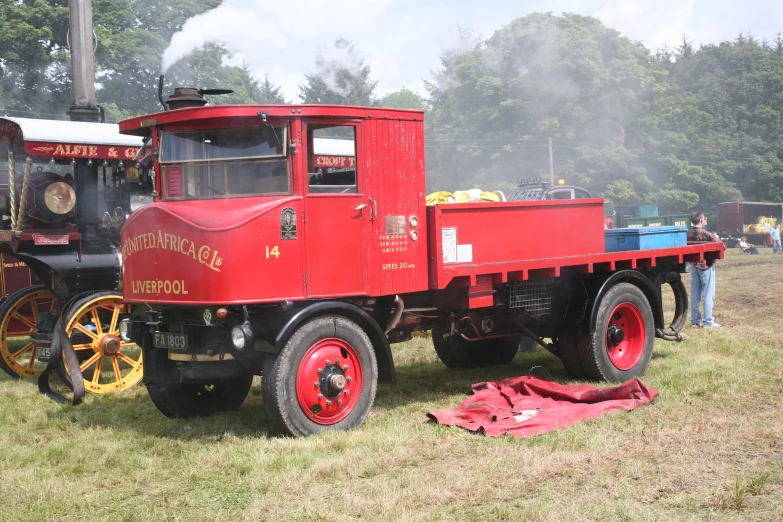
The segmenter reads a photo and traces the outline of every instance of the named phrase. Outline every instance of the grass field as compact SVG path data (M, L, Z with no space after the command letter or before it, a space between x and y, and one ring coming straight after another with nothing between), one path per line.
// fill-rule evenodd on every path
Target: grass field
M472 383L528 373L532 366L544 366L558 381L569 382L558 360L544 351L519 355L512 365L467 371L448 370L439 363L427 338L395 346L399 385L380 387L373 411L361 429L298 440L283 438L270 432L257 385L240 411L207 419L173 421L160 416L141 386L120 395L89 397L81 407L59 406L39 395L33 382L16 382L0 376L0 520L136 521L147 520L324 520L523 520L546 521L676 520L777 521L783 519L783 255L739 256L735 248L718 267L716 319L726 327L719 330L686 329L691 338L679 344L656 341L656 353L644 380L662 394L655 405L590 421L564 430L524 440L508 438L491 439L427 422L424 413L462 403Z

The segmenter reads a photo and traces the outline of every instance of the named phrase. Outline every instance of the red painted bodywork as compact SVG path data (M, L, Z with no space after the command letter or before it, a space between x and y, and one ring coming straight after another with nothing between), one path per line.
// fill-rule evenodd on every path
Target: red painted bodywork
M603 199L579 199L575 200L550 200L495 203L491 205L484 203L441 205L428 207L428 218L430 250L435 255L430 273L430 289L444 289L457 275L479 275L472 269L479 266L489 271L483 273L507 273L509 267L535 259L565 259L605 252L603 225ZM472 259L467 262L448 262L444 261L443 229L456 230L458 246L471 245Z
M290 195L182 201L158 201L135 212L122 228L124 298L130 302L222 305L355 296L379 296L443 290L457 279L456 285L470 287L463 307L473 308L493 305L492 284L538 275L556 277L563 269L581 272L655 266L660 263L723 257L722 245L707 244L655 251L604 253L603 200L597 199L442 205L426 208L424 157L423 113L416 111L338 106L221 106L180 109L121 121L120 132L152 136L153 150L157 148L159 130L192 130L259 125L259 112L266 112L270 124L287 124L289 141L296 147L296 154L289 154ZM307 126L338 122L355 128L357 192L349 194L309 194ZM462 260L443 262L443 228L456 228ZM281 211L291 207L297 215L297 238L281 241ZM157 191L165 195L159 175ZM278 256L268 254L271 247L277 247Z
M31 271L26 264L14 257L8 254L0 254L0 266L2 269L0 272L0 279L2 287L0 294L0 299L4 298L21 289L28 287L33 283Z

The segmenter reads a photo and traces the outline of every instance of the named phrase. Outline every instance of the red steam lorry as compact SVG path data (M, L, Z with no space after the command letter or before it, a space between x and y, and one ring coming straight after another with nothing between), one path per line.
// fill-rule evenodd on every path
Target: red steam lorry
M722 258L722 243L609 253L605 252L602 199L459 204L425 206L424 113L416 111L338 106L199 105L130 119L120 123L121 132L151 138L158 198L129 217L121 232L124 301L131 307L131 316L120 325L123 334L144 347L144 381L154 405L168 417L202 416L239 407L246 398L254 375L262 375L262 396L268 415L280 431L295 436L359 426L367 417L379 383L397 382L390 344L407 340L415 330L431 330L435 350L446 367L467 367L511 362L524 336L558 355L571 376L619 382L644 373L651 359L655 336L666 337L660 294L661 283L677 284L687 262ZM314 154L314 139L342 139L356 161L329 161ZM673 330L681 328L686 316L682 312Z

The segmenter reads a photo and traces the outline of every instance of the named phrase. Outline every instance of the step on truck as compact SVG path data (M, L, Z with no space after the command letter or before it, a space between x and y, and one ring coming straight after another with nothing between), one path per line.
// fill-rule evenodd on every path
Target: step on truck
M121 333L144 347L144 382L154 405L168 417L203 416L241 406L256 375L261 375L263 404L276 428L294 437L362 425L373 403L378 383L397 382L390 344L408 340L414 331L430 331L437 356L449 368L510 363L523 340L540 344L560 357L570 376L619 382L646 372L656 336L666 337L660 294L662 283L678 284L688 262L722 258L723 244L699 244L653 250L605 252L602 199L425 205L424 114L419 111L323 105L232 105L210 106L197 105L121 121L121 132L149 138L153 152L157 199L129 217L122 229L123 295L131 316L121 324ZM320 160L314 150L317 140L342 140L345 159Z

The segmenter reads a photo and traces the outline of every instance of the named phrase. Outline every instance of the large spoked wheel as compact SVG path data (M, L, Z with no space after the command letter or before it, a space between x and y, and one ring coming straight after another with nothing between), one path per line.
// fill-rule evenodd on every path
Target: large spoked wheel
M70 307L72 314L67 319L65 330L71 341L79 361L86 391L95 394L126 390L140 382L143 376L143 360L141 348L133 342L122 338L120 333L119 324L123 318L124 308L121 295L115 292L98 292L80 300ZM58 372L67 386L72 387L71 377L62 355Z
M457 335L451 335L444 339L442 329L433 329L432 334L433 344L438 357L447 367L470 368L493 365L509 364L513 360L519 350L521 336L515 336L479 341L468 341Z
M152 349L147 351L151 360L147 364L147 371L151 378L147 388L151 401L166 417L173 418L207 417L219 412L239 409L245 400L252 385L253 375L248 373L239 377L185 382L180 382L180 374L175 361L169 360L167 350Z
M640 289L630 283L619 283L610 289L602 298L596 317L593 334L582 339L578 346L581 368L585 376L591 379L619 382L644 374L652 358L654 339L654 322L650 304Z
M378 373L376 357L370 340L365 332L354 322L341 316L329 315L316 318L300 327L285 345L277 356L266 356L262 381L262 391L265 407L273 422L280 431L295 436L306 436L330 429L347 430L361 425L368 415L376 394Z
M45 368L46 364L37 361L37 351L34 342L30 339L30 335L37 331L38 314L51 311L56 301L52 292L43 285L35 285L20 290L9 296L0 306L0 367L9 375L14 378L28 377L37 378Z

